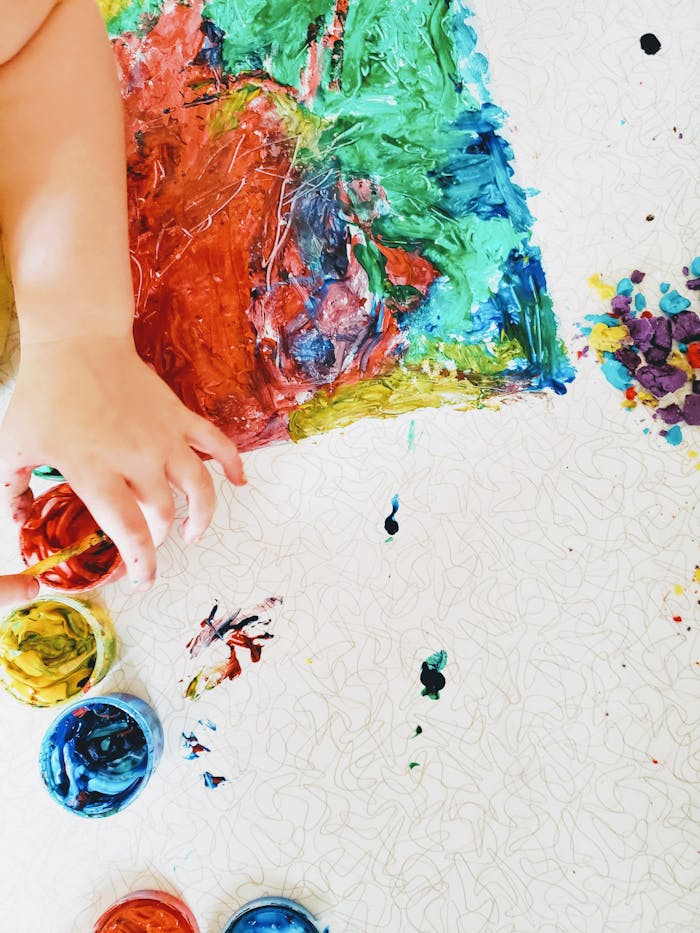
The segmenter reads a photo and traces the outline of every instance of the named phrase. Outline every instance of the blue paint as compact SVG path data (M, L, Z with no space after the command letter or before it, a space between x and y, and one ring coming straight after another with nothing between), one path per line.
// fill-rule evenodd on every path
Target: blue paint
M631 296L634 288L634 286L630 278L627 277L620 280L617 285L616 293L619 295Z
M212 731L216 731L217 727L215 723L208 719L199 719L197 724L204 726Z
M676 446L680 445L683 439L681 429L679 425L675 425L662 434L671 446Z
M674 289L666 294L659 302L659 306L663 312L669 315L675 315L687 309L690 305L690 301L682 296Z
M619 390L624 392L632 383L632 379L628 371L624 365L613 357L611 356L605 359L601 366L601 370L609 383Z
M584 320L592 322L591 324L601 323L607 326L616 326L620 323L619 319L611 315L605 314L594 314L590 315L586 315ZM590 334L592 328L584 328L582 333Z
M643 311L647 305L646 299L643 293L640 292L635 295L634 300L635 309L639 312Z
M116 813L131 803L145 786L161 757L163 745L163 731L154 711L142 699L126 694L114 694L73 704L55 720L47 732L41 745L40 762L42 778L53 799L70 811L85 817L105 817Z
M290 342L290 354L295 361L311 379L322 381L331 374L336 361L335 348L332 340L318 331L314 328L310 328L295 335Z
M396 493L392 498L392 510L389 516L385 519L384 526L387 533L391 536L395 535L399 529L399 525L395 518L399 508L399 497Z
M662 294L666 294L670 288L670 283L666 282L662 282L659 287Z
M693 276L700 276L700 256L693 258L690 266L690 270Z
M285 898L261 898L242 907L229 921L223 933L294 933L322 933L318 920L300 904ZM327 929L323 933L329 933Z
M203 782L205 787L209 789L215 789L222 784L227 782L227 779L223 776L216 776L207 771L202 773Z

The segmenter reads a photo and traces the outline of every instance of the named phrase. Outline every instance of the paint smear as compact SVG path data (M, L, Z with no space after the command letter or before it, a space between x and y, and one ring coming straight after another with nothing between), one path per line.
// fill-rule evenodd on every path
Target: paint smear
M223 776L216 776L208 772L203 772L202 776L205 787L209 789L215 789L227 781L227 778Z
M447 655L444 650L440 650L427 658L423 663L421 669L420 680L423 685L422 696L426 696L437 701L440 697L440 691L446 686L446 680L442 672L447 662Z
M441 5L432 0L236 0L190 0L101 0L120 72L127 122L130 235L136 306L134 334L138 350L188 406L222 428L244 450L290 436L295 440L359 420L449 404L477 409L531 389L563 392L574 373L560 340L524 190L513 182L512 149L500 133L506 116L489 98L487 65L463 0Z
M585 352L593 349L607 381L623 394L622 406L631 411L640 405L652 414L659 427L659 433L673 447L683 443L683 427L700 425L700 318L698 304L700 288L700 256L682 269L677 288L672 288L670 283L662 283L657 295L642 287L646 275L637 269L619 282L605 314L588 315L583 330L588 342Z
M395 517L399 508L399 497L396 493L392 498L392 509L390 515L385 519L384 526L387 533L391 536L395 535L399 529L399 525Z
M203 753L207 753L211 751L209 747L203 745L199 740L194 733L183 733L182 734L181 746L184 758L188 760L193 760L200 757Z
M230 615L217 618L218 608L215 604L208 617L201 621L198 633L187 643L188 657L197 663L195 672L186 679L187 685L184 692L186 698L196 700L206 691L213 689L226 680L233 680L242 673L239 655L241 649L245 649L254 664L260 660L264 641L273 638L273 633L267 630L282 602L282 597L271 597L249 611L238 610Z

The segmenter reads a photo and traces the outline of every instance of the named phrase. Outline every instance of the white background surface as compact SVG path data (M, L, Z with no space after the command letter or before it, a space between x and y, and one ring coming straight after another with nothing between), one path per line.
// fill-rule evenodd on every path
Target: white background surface
M245 455L249 486L235 493L222 484L215 525L198 546L185 550L176 536L161 549L159 581L149 594L130 594L122 584L103 591L121 637L120 661L97 691L129 690L152 701L167 732L164 762L139 801L120 816L87 822L63 813L43 791L36 762L41 736L54 715L0 698L3 738L0 783L0 930L4 933L85 933L109 902L135 888L159 886L185 897L205 933L220 933L229 914L247 899L276 892L301 900L337 933L532 933L689 933L700 929L700 637L700 592L691 585L698 549L697 470L688 450L700 448L697 428L678 449L643 431L644 413L626 414L592 360L584 361L566 397L526 397L494 413L416 412L414 451L407 446L411 417L363 424L296 445L289 443ZM491 63L493 100L512 114L505 133L514 146L519 183L542 192L530 203L556 309L571 347L577 321L604 308L584 280L595 271L613 283L636 267L678 285L680 268L700 251L699 109L700 31L696 1L474 0L481 46ZM224 609L248 608L271 594L285 597L260 663L194 705L181 699L186 641L217 598ZM447 685L438 703L420 696L420 662L441 647L448 652ZM179 734L192 727L213 752L198 761L182 760ZM394 492L400 494L399 533L388 543L383 525ZM1 567L17 565L14 535L5 527L0 544ZM639 35L656 32L663 48L654 58L640 52ZM200 775L205 768L230 779L216 790L205 790ZM196 726L205 715L217 723L216 734Z

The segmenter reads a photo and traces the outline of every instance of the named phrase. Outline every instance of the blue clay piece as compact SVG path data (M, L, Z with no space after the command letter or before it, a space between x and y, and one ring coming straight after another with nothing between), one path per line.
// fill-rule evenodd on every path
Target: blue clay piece
M700 256L693 258L690 266L690 270L693 276L700 276Z
M682 433L679 426L675 425L665 433L665 438L668 443L673 446L678 446L682 441Z
M669 292L660 300L659 305L662 311L669 315L675 315L687 309L690 305L690 301L679 294L676 289Z
M669 291L670 287L670 283L666 282L662 282L660 285L660 291L663 293L661 294L665 294Z
M246 905L237 912L225 928L224 933L322 933L314 917L301 905L283 898L262 898Z
M640 292L635 295L634 301L635 309L639 312L643 311L646 307L647 304L645 296Z
M144 787L161 757L163 745L162 728L153 710L139 698L123 693L74 703L56 719L47 732L41 745L40 764L43 780L52 797L66 809L83 817L105 817L116 813L132 802Z
M633 284L630 278L622 278L618 283L616 291L618 295L631 296L633 289Z
M604 360L601 366L601 370L608 381L616 388L621 391L625 391L632 384L632 380L626 367L621 362L611 357Z

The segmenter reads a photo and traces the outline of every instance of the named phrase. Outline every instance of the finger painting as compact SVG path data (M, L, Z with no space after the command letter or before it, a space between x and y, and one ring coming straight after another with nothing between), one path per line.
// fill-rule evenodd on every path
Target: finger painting
M423 406L482 407L527 390L563 390L573 373L559 338L525 193L513 180L512 151L500 132L505 115L489 98L486 66L464 2L435 0L249 0L178 3L173 0L101 0L120 70L127 115L130 229L136 301L135 336L138 350L191 408L217 424L245 450L287 437L297 439L369 417L394 415Z

